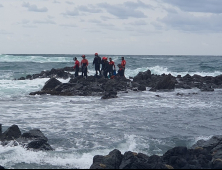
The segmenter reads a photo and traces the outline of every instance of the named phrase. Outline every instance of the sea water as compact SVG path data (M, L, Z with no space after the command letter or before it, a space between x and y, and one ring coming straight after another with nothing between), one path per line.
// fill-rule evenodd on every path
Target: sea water
M45 54L17 54L19 55L1 54L0 59L0 124L3 124L3 131L14 124L18 125L22 133L31 129L36 128L40 129L49 140L49 144L56 150L47 152L42 151L36 152L30 151L25 149L20 146L0 146L0 165L10 169L19 168L25 169L28 168L32 169L37 168L49 169L64 168L89 168L95 155L106 155L114 149L120 150L123 154L127 151L140 152L149 155L155 154L160 155L164 154L167 150L176 146L182 146L191 147L198 139L208 139L214 135L222 135L222 129L221 123L222 119L222 89L216 89L212 92L201 92L198 88L188 89L176 89L170 92L150 92L147 86L147 91L139 92L130 91L127 93L118 93L118 98L106 100L102 100L101 97L67 96L61 96L41 95L30 96L29 93L40 90L48 79L20 80L15 80L21 77L39 73L44 70L49 70L56 68L70 67L74 65L73 57L77 57L81 61L81 55ZM136 76L140 72L150 69L152 74L171 74L175 76L179 75L184 76L188 74L192 75L197 74L203 76L216 76L222 74L222 56L163 56L139 55L137 56L124 56L127 63L125 74L127 78ZM92 63L94 55L85 55L89 62L89 75L94 75L95 71ZM100 55L112 58L116 65L120 63L122 55ZM69 80L58 79L62 82L68 82Z

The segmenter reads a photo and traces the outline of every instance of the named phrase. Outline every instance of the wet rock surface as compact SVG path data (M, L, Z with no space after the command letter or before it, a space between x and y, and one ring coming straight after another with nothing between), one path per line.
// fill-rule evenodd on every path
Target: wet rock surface
M116 98L118 92L131 90L134 91L146 91L148 86L150 91L171 91L176 88L189 89L194 88L198 88L202 91L207 91L212 92L216 88L222 88L222 75L216 76L217 77L194 75L192 76L188 74L184 76L179 75L175 77L170 74L166 74L158 75L151 74L150 70L143 72L139 72L135 77L131 77L131 80L124 77L117 76L112 79L108 79L101 76L88 76L86 79L81 76L75 77L68 71L74 71L72 67L67 67L62 69L53 69L50 71L44 71L39 74L33 75L30 75L31 79L38 78L50 78L45 84L43 88L39 91L35 92L31 92L30 95L41 95L46 94L68 96L73 96L77 95L82 96L101 96L102 99ZM65 79L70 78L69 83L62 83L56 78L61 78ZM35 76L39 75L41 76Z
M0 144L4 146L9 145L16 146L20 145L29 150L40 151L46 151L53 150L53 148L48 144L48 140L44 135L39 129L33 129L22 134L18 126L16 125L11 125L13 126L9 127L3 134L1 130L0 133Z
M98 155L94 156L93 160L93 164L91 165L90 169L222 169L222 136L213 136L212 138L206 141L202 140L199 141L189 149L186 147L175 147L169 150L161 156L155 155L149 156L142 153L137 153L130 151L128 151L123 154L118 150L116 149L112 151L106 156Z

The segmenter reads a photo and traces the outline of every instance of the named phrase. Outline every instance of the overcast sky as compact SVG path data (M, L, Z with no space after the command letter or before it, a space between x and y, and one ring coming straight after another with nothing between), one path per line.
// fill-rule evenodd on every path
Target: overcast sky
M27 54L93 54L97 52L101 54L128 55L222 55L222 0L108 0L61 0L0 0L0 54Z

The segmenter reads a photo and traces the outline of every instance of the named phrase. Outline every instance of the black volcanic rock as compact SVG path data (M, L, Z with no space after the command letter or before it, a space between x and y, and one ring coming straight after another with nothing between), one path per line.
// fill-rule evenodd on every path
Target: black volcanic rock
M4 145L8 145L9 143L15 146L20 145L27 149L30 149L38 151L41 150L45 151L52 150L54 149L47 143L49 141L39 129L33 129L29 131L22 134L18 126L17 125L13 125L7 129L0 137L1 144L4 146Z
M59 85L63 84L58 80L56 78L52 78L47 81L42 89L43 90L52 90Z
M170 74L166 75L167 74L157 75L151 74L150 70L143 72L138 73L133 79L133 80L125 78L127 77L116 76L112 79L108 79L101 76L88 76L86 79L81 76L76 77L70 76L71 74L67 71L73 71L73 67L68 67L61 69L53 69L49 71L42 71L40 74L32 75L32 77L35 76L39 78L50 77L50 78L45 84L43 88L39 91L35 92L31 92L30 95L41 95L48 94L52 95L71 96L77 96L75 95L84 96L102 96L102 99L116 98L112 91L116 92L132 90L135 91L145 91L147 87L151 87L149 91L171 91L177 88L189 89L194 88L198 88L202 91L206 91L213 92L215 88L222 88L222 75L216 76L217 77L207 76L203 77L199 75L194 75L192 76L188 74L184 76L179 75L175 77ZM67 76L71 78L68 83L62 83L56 78L67 78Z
M16 139L20 137L21 136L21 132L17 125L13 125L7 129L1 136L0 140L3 141L8 141Z
M149 156L145 154L141 153L137 153L130 151L125 152L123 156L120 151L116 149L111 152L105 156L98 155L94 156L93 160L93 164L91 165L90 169L222 169L222 136L213 136L212 138L206 141L204 140L200 140L194 145L189 149L185 147L178 146L168 150L168 151L161 156L153 155Z

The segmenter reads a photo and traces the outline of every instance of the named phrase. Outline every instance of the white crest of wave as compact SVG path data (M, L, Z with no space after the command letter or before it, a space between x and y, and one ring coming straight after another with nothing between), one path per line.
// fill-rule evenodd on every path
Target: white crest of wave
M128 151L136 151L137 148L136 137L135 135L126 135L125 133L124 138L126 139L126 143L124 143L120 144L119 149L121 152L122 153L124 153Z
M36 56L21 56L5 55L0 55L0 62L30 62L41 63L56 62L60 63L61 62L72 62L72 58L70 57L52 57Z
M194 143L198 143L196 142L200 140L205 140L206 141L213 137L212 135L208 136L199 136L195 138Z
M171 74L171 75L176 77L178 75L184 76L188 74L192 76L196 74L196 75L205 76L212 76L214 77L222 74L222 72L218 71L210 72L188 72L190 71L184 72L174 72L167 69L169 68L165 67L163 67L158 65L156 66L150 67L146 67L138 68L133 70L128 68L126 68L125 73L126 77L132 77L136 76L139 72L144 72L148 70L152 71L151 72L151 74L159 75L166 74Z
M0 146L0 154L1 166L3 166L7 168L11 168L17 164L24 163L29 164L48 165L66 168L78 168L89 169L90 165L92 164L93 156L95 156L90 153L84 153L80 155L76 153L59 153L55 151L44 152L42 151L35 152L30 150L27 150L20 146L12 147L8 146L6 147Z

